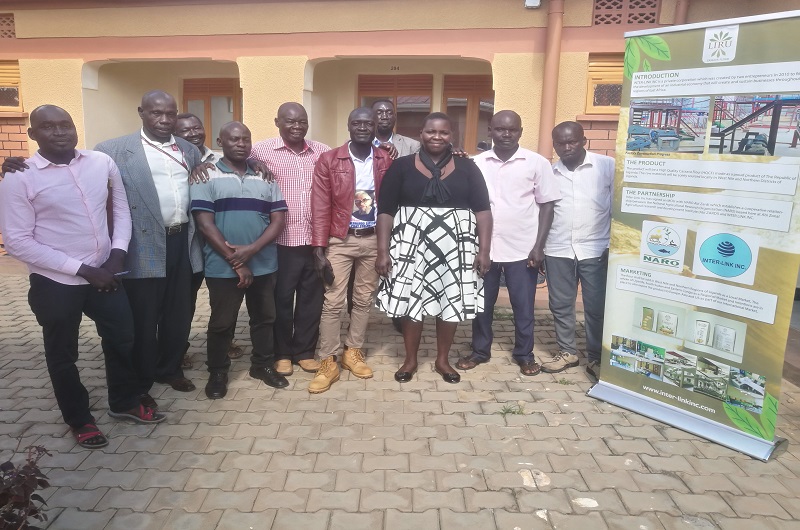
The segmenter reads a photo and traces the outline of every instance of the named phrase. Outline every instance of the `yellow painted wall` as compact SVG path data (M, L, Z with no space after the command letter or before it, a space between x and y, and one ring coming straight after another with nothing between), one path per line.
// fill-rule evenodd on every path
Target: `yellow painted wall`
M509 28L544 27L547 18L546 3L539 9L524 9L522 0L440 0L433 2L426 0L363 0L347 2L324 2L308 0L284 1L242 4L221 2L217 5L191 6L161 6L150 4L143 7L109 7L105 8L20 10L15 11L16 33L18 38L47 37L75 37L291 33L305 32L394 30L412 27L416 29ZM580 4L583 10L590 0L568 0Z
M523 147L533 150L537 150L539 121L542 93L541 77L544 65L544 54L496 54L492 63L493 77L495 93L495 110L514 110L521 116L524 130L520 143Z
M441 111L442 85L443 75L450 74L472 75L477 74L492 75L491 64L481 60L444 58L440 59L336 59L318 62L314 67L313 78L313 94L309 111L312 117L309 137L332 146L340 145L349 139L347 128L347 116L359 103L357 99L357 82L359 74L433 74L434 87L431 105L433 111ZM400 70L389 70L393 66Z
M281 103L289 101L303 102L305 70L308 58L304 56L291 56L287 57L241 57L237 59L239 68L240 82L243 92L243 120L250 128L253 138L260 139L277 136L277 132L274 125L274 118Z
M569 27L591 26L592 22L593 8L594 0L565 0L564 20L563 22L564 26ZM541 9L547 9L546 3Z
M658 22L661 24L673 24L674 22L675 9L677 5L677 0L661 0L661 8Z
M95 83L91 71L97 66L91 63L85 66L83 95L84 101L84 116L86 128L86 145L92 148L101 141L132 133L142 126L137 110L143 94L151 90L160 89L172 94L178 100L179 112L183 112L182 101L183 79L211 77L239 77L237 64L230 62L192 61L156 61L154 62L123 62L100 65ZM207 133L213 137L213 131Z
M19 60L21 87L21 94L27 113L40 105L47 104L53 104L63 108L73 117L78 133L78 148L85 148L83 119L83 104L81 90L81 71L84 61L76 59L64 59L36 60L23 59ZM29 139L29 150L32 154L38 148L36 143Z
M576 117L585 113L585 103L587 92L587 85L589 53L583 52L579 53L562 53L559 74L558 95L556 109L556 124L566 121L575 121Z
M690 5L688 13L688 22L701 22L729 18L758 15L800 9L800 0L759 0L755 1L731 0L693 0Z

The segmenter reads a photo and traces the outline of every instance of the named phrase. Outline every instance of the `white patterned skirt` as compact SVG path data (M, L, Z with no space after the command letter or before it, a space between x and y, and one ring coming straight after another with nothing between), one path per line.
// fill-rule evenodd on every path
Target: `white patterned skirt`
M473 267L477 251L477 226L475 214L470 209L419 207L401 207L395 216L389 248L392 265L389 279L382 278L375 304L390 317L406 317L419 322L426 315L437 317L444 321L455 322L472 319L484 309L483 281Z

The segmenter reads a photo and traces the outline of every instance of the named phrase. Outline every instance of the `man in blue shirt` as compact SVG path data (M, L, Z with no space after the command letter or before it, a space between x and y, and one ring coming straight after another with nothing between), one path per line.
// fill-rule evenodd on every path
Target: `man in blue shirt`
M222 148L223 156L209 172L209 181L191 186L191 208L198 227L205 239L204 251L205 273L211 311L208 327L207 364L210 375L204 392L211 400L226 396L230 359L227 354L235 330L240 304L245 299L250 317L250 330L253 350L249 375L275 388L288 387L288 381L273 370L274 354L273 324L275 319L274 289L277 266L277 251L274 241L284 228L287 207L277 183L265 181L246 164L252 148L251 131L240 122L230 122L222 127L217 143Z

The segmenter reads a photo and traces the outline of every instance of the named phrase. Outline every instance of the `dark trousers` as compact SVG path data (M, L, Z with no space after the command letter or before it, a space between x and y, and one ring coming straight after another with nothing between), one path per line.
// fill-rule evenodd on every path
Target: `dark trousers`
M473 352L477 357L488 360L491 356L493 313L499 291L501 271L505 274L506 284L513 312L515 331L515 340L512 355L515 362L520 363L533 361L534 329L534 305L538 271L527 266L527 260L492 263L490 270L484 275L484 312L477 315L472 324L473 342Z
M578 285L580 281L584 308L584 322L586 338L586 351L589 361L600 361L601 357L608 261L608 250L600 256L581 260L558 257L546 256L549 300L549 306L553 316L557 342L560 349L573 354L577 353L575 332L576 326L576 314L575 309Z
M208 325L207 354L208 372L227 372L231 363L227 353L234 335L240 307L244 298L250 318L249 322L252 347L251 368L272 367L274 360L274 340L273 327L275 320L275 287L276 273L253 277L253 283L246 289L237 288L239 278L206 278L211 312Z
M319 335L319 327L324 295L324 286L315 269L312 246L293 247L278 245L278 264L277 281L275 289L276 314L275 327L275 353L277 358L297 361L313 358Z
M192 273L186 232L183 231L166 237L166 276L162 278L150 278L123 280L134 317L135 335L133 355L140 382L140 393L149 393L154 380L167 380L184 376L181 365L191 326L192 312L192 303L191 289Z
M77 428L95 422L90 410L88 392L81 382L76 363L78 356L79 328L83 313L95 322L101 342L105 360L109 407L113 412L121 412L133 408L138 404L137 379L132 364L131 354L134 340L133 322L129 304L124 288L108 293L100 292L88 285L64 285L37 274L31 274L28 298L31 309L42 327L46 363L53 387L55 396L64 420L70 427Z

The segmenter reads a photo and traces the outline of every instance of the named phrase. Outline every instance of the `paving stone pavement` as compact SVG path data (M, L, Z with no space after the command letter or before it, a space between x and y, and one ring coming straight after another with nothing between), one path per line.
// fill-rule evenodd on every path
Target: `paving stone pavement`
M229 395L213 402L203 396L205 327L209 313L206 292L202 292L192 331L193 369L187 372L199 389L187 395L157 384L152 392L169 419L156 427L120 423L107 417L102 354L92 323L85 319L81 329L81 376L89 389L99 426L111 438L109 447L89 452L78 447L60 419L46 371L40 330L26 303L27 278L17 270L0 272L0 459L31 444L42 445L53 453L41 462L53 486L43 491L51 529L298 529L477 530L578 529L800 529L800 389L784 380L777 434L791 441L787 451L766 464L652 420L585 396L591 385L581 366L560 374L523 377L509 358L514 329L510 320L497 321L493 361L463 374L460 385L445 384L432 370L435 339L431 325L426 328L421 349L421 366L412 382L400 385L392 378L402 355L402 339L376 311L366 343L367 360L375 371L374 379L358 380L346 371L330 391L313 397L305 391L312 374L296 371L285 390L275 390L247 376L247 356L233 362ZM547 355L555 350L551 315L540 307L536 320L536 353ZM469 326L459 329L451 358L469 351ZM238 326L237 341L248 349L250 340L245 325Z

